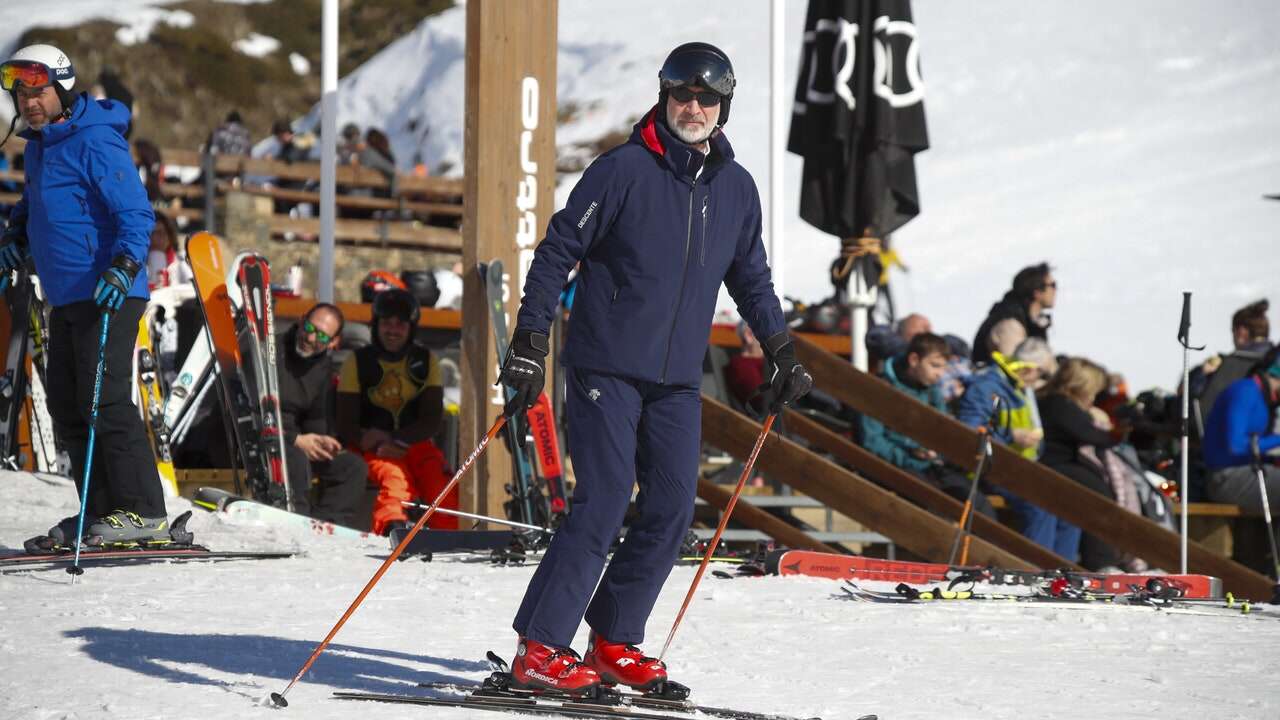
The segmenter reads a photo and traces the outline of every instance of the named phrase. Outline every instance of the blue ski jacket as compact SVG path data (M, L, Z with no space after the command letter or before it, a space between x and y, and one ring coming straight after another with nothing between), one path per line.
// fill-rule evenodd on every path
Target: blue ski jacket
M74 104L69 119L34 131L29 128L20 134L28 141L24 153L26 183L22 197L10 213L10 223L25 223L30 252L47 299L55 307L92 299L98 279L117 255L126 255L145 267L155 218L123 134L131 118L125 105L111 100L92 100L83 92ZM138 273L128 297L149 298L146 271Z
M1202 446L1203 460L1210 470L1249 465L1253 462L1251 437L1257 434L1260 454L1280 446L1280 435L1271 432L1274 402L1258 376L1252 375L1234 382L1218 397L1206 421Z
M761 341L787 329L775 294L762 240L761 210L757 188L749 173L734 161L733 149L721 131L713 136L709 156L678 141L657 118L656 106L635 126L630 139L594 160L572 191L565 208L554 214L527 273L517 328L547 334L568 272L578 263L577 284L562 364L661 384L698 385L721 282L725 283L741 314Z

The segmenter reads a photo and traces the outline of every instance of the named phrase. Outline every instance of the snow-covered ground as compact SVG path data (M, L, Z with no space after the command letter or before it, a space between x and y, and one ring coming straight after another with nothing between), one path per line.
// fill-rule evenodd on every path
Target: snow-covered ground
M291 708L280 712L255 705L266 693L282 689L388 553L383 542L322 539L269 528L233 527L198 509L191 525L199 540L217 549L293 549L302 554L290 560L90 568L73 586L61 569L0 574L0 716L9 720L121 720L297 717L322 720L494 717L481 711L348 704L328 698L336 690L413 693L417 682L479 680L488 672L482 658L488 648L509 656L515 641L508 624L533 569L451 559L395 564L303 681L290 692ZM955 718L1271 719L1280 716L1280 689L1272 676L1280 630L1278 616L1204 617L1119 607L1075 608L976 603L898 606L848 602L840 598L835 582L806 578L718 579L706 577L667 657L674 676L694 687L697 700L711 704L837 720L874 712L883 720ZM0 538L11 548L75 509L70 483L52 484L28 474L0 472ZM648 647L656 651L692 578L693 568L676 568L651 618ZM171 515L189 505L171 500Z

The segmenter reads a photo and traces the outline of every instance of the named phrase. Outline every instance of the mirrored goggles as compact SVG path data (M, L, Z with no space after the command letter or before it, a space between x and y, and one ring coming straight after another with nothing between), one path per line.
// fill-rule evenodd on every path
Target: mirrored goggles
M50 85L54 82L54 78L48 66L34 61L8 61L0 65L0 88L6 91L12 91L18 82L29 88L42 88Z
M696 98L701 107L713 107L720 104L722 97L719 93L708 91L696 92L685 86L677 86L669 89L669 95L681 104L688 103Z

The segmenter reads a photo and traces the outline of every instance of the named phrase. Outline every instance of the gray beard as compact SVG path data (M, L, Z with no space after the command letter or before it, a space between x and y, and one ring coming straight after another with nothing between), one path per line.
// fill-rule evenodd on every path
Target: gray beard
M295 341L295 345L294 349L301 359L309 359L317 356L324 352L324 348L321 347L309 353L305 352L303 349L303 340L300 334Z

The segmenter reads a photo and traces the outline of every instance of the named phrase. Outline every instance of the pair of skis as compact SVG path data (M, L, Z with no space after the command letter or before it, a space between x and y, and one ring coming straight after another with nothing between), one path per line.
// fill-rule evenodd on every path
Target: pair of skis
M0 370L0 464L12 470L27 466L19 438L19 425L23 408L28 412L31 448L36 471L62 473L68 461L58 448L46 402L45 387L45 308L36 276L25 268L10 273L2 281L5 307L0 315L0 335L7 329L7 340Z
M255 499L271 505L292 510L294 506L287 477L283 432L278 397L273 316L271 304L269 267L265 257L252 254L240 257L235 283L242 300L239 314L232 299L220 241L211 233L200 231L187 240L187 258L193 270L198 299L205 318L208 343L216 365L218 382L228 417L228 442L234 465L237 457L248 478L249 487Z
M509 488L512 498L508 510L509 516L529 524L551 527L568 509L564 488L556 428L549 398L543 391L533 409L513 415L505 427L508 448L513 458L514 482ZM508 350L508 327L506 310L507 280L501 259L476 267L485 289L499 362L505 358ZM528 455L529 447L526 440L531 431L533 439L533 452L538 468L536 473ZM511 400L515 392L504 387L503 401ZM539 476L545 493L539 486Z
M148 308L140 319L135 348L134 366L139 409L157 462L157 471L167 495L175 497L179 494L172 454L171 434L163 421L163 391L160 381L156 356L152 339L152 332L157 308L153 306Z
M504 661L491 651L486 656L495 671L481 683L421 683L420 687L432 691L433 695L405 695L378 693L334 692L335 699L464 708L506 713L549 715L602 719L627 718L642 720L672 720L689 717L702 716L727 720L798 720L790 716L695 704L687 699L689 689L671 682L675 692L663 693L639 693L600 687L592 697L575 696L554 691L533 691L515 687ZM856 720L877 720L877 715L861 715Z

